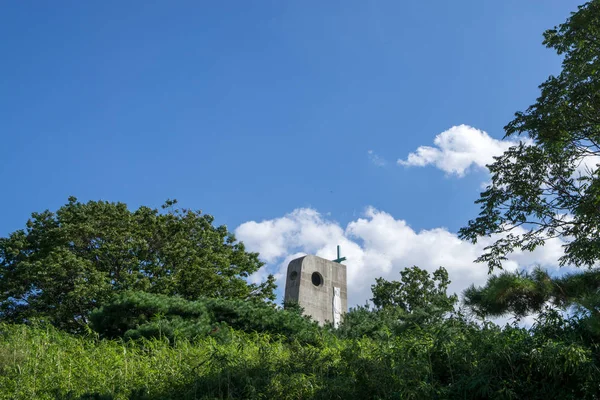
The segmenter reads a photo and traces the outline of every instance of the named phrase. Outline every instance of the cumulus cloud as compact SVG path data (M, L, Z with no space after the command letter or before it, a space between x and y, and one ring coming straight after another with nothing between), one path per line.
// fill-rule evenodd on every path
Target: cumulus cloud
M487 279L487 266L473 262L495 238L484 238L475 245L461 240L453 233L444 228L438 228L416 231L404 220L394 218L391 214L369 207L362 216L352 221L344 228L312 209L303 208L281 217L260 222L250 221L239 226L235 231L236 237L245 243L249 251L258 251L267 265L251 279L261 280L269 273L275 274L279 288L283 290L287 265L291 260L305 254L313 254L330 259L335 259L337 244L341 245L342 253L347 259L349 306L364 304L371 296L370 287L379 276L393 281L399 279L399 272L405 268L416 265L431 272L441 266L447 268L451 280L450 291L459 294L471 284L482 285ZM558 239L552 239L544 247L539 247L533 252L514 252L504 264L506 271L530 267L537 263L551 270L556 268L558 258L563 254L562 242Z
M413 152L409 153L406 159L398 159L396 164L407 167L421 167L432 165L450 175L462 177L468 172L476 168L485 169L487 165L493 163L493 157L500 155L511 147L519 144L519 141L500 140L492 138L488 133L470 126L464 124L454 126L436 136L434 140L434 146L420 146ZM587 155L577 160L574 177L589 176L600 167L600 156L594 155ZM369 149L370 160L377 165L379 157ZM532 140L523 137L522 142L532 145ZM488 183L484 182L482 188Z
M236 237L243 242L250 251L258 251L265 262L272 263L285 256L291 251L300 250L307 252L315 252L323 247L324 243L330 243L340 240L344 235L343 229L339 225L325 219L315 210L307 208L297 209L283 217L259 222L252 221L244 223L235 230Z
M462 177L470 168L483 168L493 162L493 157L500 155L510 147L518 144L517 142L498 140L491 137L485 132L464 124L458 126L454 126L436 136L434 140L434 147L428 146L419 146L415 152L409 154L406 160L398 159L398 164L404 166L416 166L420 167L432 165L451 175Z
M368 150L368 155L370 162L376 166L381 167L386 166L387 162L383 157L382 157L377 154L372 150Z

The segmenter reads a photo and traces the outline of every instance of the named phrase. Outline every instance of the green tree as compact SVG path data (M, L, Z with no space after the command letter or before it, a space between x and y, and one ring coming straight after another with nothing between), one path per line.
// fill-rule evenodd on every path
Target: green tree
M442 312L451 311L457 299L455 295L449 296L445 293L450 282L446 268L440 267L431 275L426 270L420 269L417 265L399 272L401 277L400 281L388 281L382 278L377 278L375 284L371 286L373 296L372 301L377 308L388 308L390 307L399 308L405 312L410 313L420 309L438 309Z
M381 338L400 333L408 327L415 325L421 326L441 320L443 316L452 311L457 301L457 296L446 294L447 288L450 282L447 271L443 267L439 268L430 275L426 270L413 266L400 272L400 281L388 281L382 278L377 278L375 284L371 286L373 296L371 300L374 305L373 309L368 305L356 307L346 314L339 330L340 335L346 337L361 337L365 335L370 337Z
M71 197L67 203L55 212L48 211L33 213L25 228L14 232L5 238L0 238L0 315L6 320L21 322L36 318L44 319L61 328L76 331L86 325L90 311L104 304L115 293L127 290L136 290L169 295L176 295L192 300L202 297L267 301L274 301L274 280L272 275L261 285L249 284L245 279L262 266L257 254L246 252L243 243L237 242L225 226L213 227L213 217L197 211L174 208L176 201L167 201L163 207L164 213L146 206L131 212L125 204L100 201L91 201L84 204Z
M122 337L133 339L144 337L165 337L171 340L178 338L192 340L208 336L226 338L231 332L226 328L231 327L237 331L267 333L284 336L287 340L297 340L307 343L317 344L321 341L322 332L317 323L296 313L271 306L263 302L250 302L239 299L202 299L191 301L177 297L146 293L137 291L119 293L106 304L90 314L91 327L103 337L108 338Z
M600 270L597 269L555 277L550 276L548 272L537 267L531 272L505 272L490 277L485 286L481 287L470 286L464 293L464 304L481 317L488 316L495 317L510 314L520 317L530 314L542 312L548 304L563 310L573 308L594 319L600 319Z
M524 137L524 141L510 149L488 166L492 176L491 183L476 202L482 207L477 219L469 221L468 226L460 230L460 237L476 242L478 238L498 234L498 238L477 260L488 264L490 271L500 267L507 254L516 249L531 251L551 238L561 237L568 241L564 255L560 260L561 265L591 266L600 259L600 176L597 164L600 153L600 0L594 0L583 5L562 24L544 33L544 44L563 57L562 70L558 76L550 76L540 87L541 93L537 101L524 112L516 112L515 119L505 127L506 137Z

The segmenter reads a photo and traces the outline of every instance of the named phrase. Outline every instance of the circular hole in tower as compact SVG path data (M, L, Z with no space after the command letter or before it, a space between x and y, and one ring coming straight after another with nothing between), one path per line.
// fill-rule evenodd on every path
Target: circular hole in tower
M290 274L289 279L293 281L294 279L295 281L298 275L298 272L296 271L292 271Z
M311 277L311 278L313 285L317 286L321 286L323 283L323 278L320 273L314 271Z

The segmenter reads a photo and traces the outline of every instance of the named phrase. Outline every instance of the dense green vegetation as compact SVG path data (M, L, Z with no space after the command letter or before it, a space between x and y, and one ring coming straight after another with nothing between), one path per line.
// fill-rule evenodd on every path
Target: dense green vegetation
M531 329L477 322L459 312L448 312L456 297L446 295L447 275L441 268L432 275L416 267L403 270L400 282L378 280L373 286L375 308L359 307L350 312L339 329L320 328L293 308L288 312L268 304L231 299L204 299L192 301L183 298L135 291L123 292L90 314L91 330L86 334L68 333L47 323L0 324L0 398L119 399L396 399L484 399L529 398L594 399L600 396L600 336L588 317L566 319L554 311L544 311Z
M600 270L596 269L577 273L566 274L559 277L552 277L547 271L537 268L530 272L506 272L490 277L486 285L478 288L473 286L464 291L464 303L480 316L500 316L508 313L518 316L523 316L540 312L550 305L560 309L568 309L586 316L600 317L600 294L598 290L600 286Z
M248 284L245 279L263 265L256 253L249 253L224 226L213 227L213 216L189 209L174 209L175 201L167 201L163 208L166 212L142 206L132 213L125 204L93 201L83 204L72 198L56 212L47 211L33 214L25 229L14 232L7 238L0 238L0 312L5 320L23 322L33 318L51 322L55 326L74 332L85 331L90 311L104 304L116 293L132 290L179 296L189 299L204 297L266 301L274 300L274 280L271 275L262 285Z
M441 267L431 275L426 271L414 266L400 272L400 281L388 281L382 278L376 279L376 283L371 287L373 296L371 300L374 307L368 305L355 307L346 314L343 322L336 332L338 336L346 338L360 338L366 336L373 338L385 337L391 334L399 335L406 330L416 326L426 326L442 320L447 314L453 310L457 300L457 295L448 295L446 291L450 282L447 271Z
M303 317L298 313L277 309L267 304L247 302L242 300L212 299L204 299L196 301L188 301L182 298L138 292L127 292L115 297L110 303L90 314L91 327L104 338L123 338L127 339L148 338L164 338L171 341L178 339L194 340L200 337L209 336L222 339L231 335L231 329L247 332L267 333L286 337L290 341L297 340L303 343L315 344L319 342L323 334L315 322Z
M600 0L588 2L563 25L545 32L545 44L564 56L562 73L542 83L540 99L506 127L507 135L526 135L532 140L510 149L491 166L492 182L478 201L483 211L461 231L462 237L473 241L491 234L501 234L480 258L493 272L512 249L532 250L552 237L561 237L568 242L562 262L591 268L586 271L555 277L540 269L491 276L486 285L467 289L461 309L456 295L446 293L451 278L443 267L431 274L415 266L401 271L399 281L376 280L372 286L372 304L351 309L339 328L321 327L303 315L297 303L276 308L272 275L263 284L249 284L246 278L262 266L257 253L249 253L224 226L213 227L213 218L198 211L174 209L175 201L168 201L161 211L143 206L132 212L123 203L93 202L83 204L72 198L56 212L34 213L25 228L0 239L0 399L551 399L600 399L600 277L596 263L600 260L600 174L597 169L581 175L579 167L584 158L600 153ZM485 317L508 315L520 317L539 312L536 322L529 330L512 324L501 327L485 321Z
M539 399L596 399L600 380L596 346L574 339L582 333L579 324L551 316L531 332L513 327L480 326L457 317L432 325L407 330L401 335L391 335L385 338L340 339L331 334L324 334L322 343L313 345L290 341L284 336L235 332L220 338L205 336L194 341L180 340L140 339L136 341L102 340L63 333L53 328L36 328L23 325L0 325L0 398L127 399L212 399L216 398L255 399L501 399L516 398Z

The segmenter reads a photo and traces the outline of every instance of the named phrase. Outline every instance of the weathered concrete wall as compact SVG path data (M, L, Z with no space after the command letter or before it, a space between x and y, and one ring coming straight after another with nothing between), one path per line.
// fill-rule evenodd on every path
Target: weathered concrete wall
M312 255L308 255L291 261L288 266L284 299L286 301L296 301L304 308L304 312L322 325L327 321L333 321L333 305L334 287L339 287L343 314L347 312L347 283L346 266L335 262ZM313 283L314 273L320 278L320 283L317 278Z

